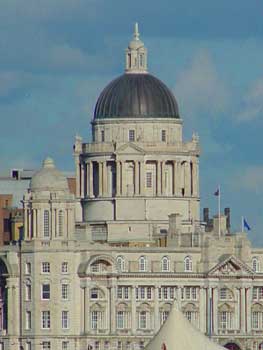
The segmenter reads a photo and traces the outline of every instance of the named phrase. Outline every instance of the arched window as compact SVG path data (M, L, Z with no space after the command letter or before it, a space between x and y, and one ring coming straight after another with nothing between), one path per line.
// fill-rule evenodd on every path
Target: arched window
M188 257L185 257L184 262L184 271L187 272L191 272L192 270L192 258L190 256L186 256Z
M147 267L147 263L146 258L145 256L141 256L139 259L139 271L142 272L146 271Z
M43 231L44 237L49 237L50 235L50 223L49 214L49 210L44 210L44 229Z
M120 272L126 271L125 270L125 260L123 256L118 256L117 259L117 267Z
M166 256L165 256L162 258L161 267L162 272L166 272L170 271L170 262L168 257Z
M260 265L259 261L257 257L253 257L252 262L252 268L254 272L259 272L260 270Z
M64 218L64 214L62 210L59 210L58 217L58 232L59 236L62 236L63 234L63 230L64 226L63 228L64 224L63 226Z
M222 330L229 329L233 329L233 317L234 313L232 308L229 305L225 304L218 309L219 329L224 329Z

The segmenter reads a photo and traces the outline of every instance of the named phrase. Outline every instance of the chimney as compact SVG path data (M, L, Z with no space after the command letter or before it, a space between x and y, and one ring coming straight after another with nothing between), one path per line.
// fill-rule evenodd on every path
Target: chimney
M224 213L227 219L226 220L226 224L227 230L230 234L230 224L231 226L230 217L230 208L228 207L224 209Z
M203 221L206 222L207 226L209 223L209 208L204 208L203 211Z

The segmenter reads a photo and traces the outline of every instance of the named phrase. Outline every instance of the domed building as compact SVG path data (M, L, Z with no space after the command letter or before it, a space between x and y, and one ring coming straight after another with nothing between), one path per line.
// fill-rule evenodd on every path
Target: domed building
M208 209L204 210L204 218L200 220L199 175L199 140L196 134L187 142L183 142L181 117L175 96L163 82L147 72L147 51L142 41L136 24L133 38L125 53L125 73L108 84L98 97L92 122L92 141L84 144L78 135L74 144L77 196L70 193L66 179L50 158L45 159L41 169L35 173L23 198L24 218L24 239L0 248L0 350L143 350L200 349L220 349L220 345L232 350L263 350L263 250L252 247L245 232L232 233L230 229L230 211L227 207L223 213L210 219ZM175 299L179 310L171 312ZM211 344L200 332L217 344Z
M91 225L94 232L98 231L104 233L104 240L111 242L152 242L165 237L168 229L168 216L173 213L178 213L183 224L183 231L187 233L193 225L200 223L199 214L199 190L198 186L199 160L199 151L198 138L194 135L192 140L185 143L182 139L182 123L176 98L166 85L147 71L147 51L139 37L138 28L136 25L133 39L126 50L126 66L125 73L108 84L100 95L96 104L92 126L93 139L91 143L82 143L78 139L75 145L75 154L77 185L77 194L82 204L84 221Z

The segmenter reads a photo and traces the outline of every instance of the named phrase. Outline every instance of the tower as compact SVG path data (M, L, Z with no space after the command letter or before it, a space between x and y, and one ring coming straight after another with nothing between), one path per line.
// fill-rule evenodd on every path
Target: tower
M199 187L198 166L199 152L198 138L195 134L190 142L183 142L182 135L182 120L180 116L177 102L173 94L163 82L147 72L147 50L139 36L138 24L135 24L134 35L126 50L125 73L108 84L101 93L97 101L93 119L91 123L93 139L91 143L82 143L78 137L74 146L75 152L78 198L82 205L83 219L90 226L93 239L98 240L102 239L113 243L117 241L136 242L140 241L150 242L168 232L168 216L172 213L180 214L183 225L182 231L189 232L195 222L199 222ZM96 232L100 232L100 238L96 236Z

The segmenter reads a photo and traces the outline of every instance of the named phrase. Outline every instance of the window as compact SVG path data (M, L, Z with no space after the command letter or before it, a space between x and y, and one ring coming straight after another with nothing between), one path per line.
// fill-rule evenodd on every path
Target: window
M193 287L192 286L191 291L192 300L197 300L197 288L195 287Z
M185 298L186 300L190 300L191 298L191 288L189 287L185 287Z
M147 297L148 301L150 299L152 299L152 288L151 287L147 287Z
M166 300L173 300L174 298L174 288L176 287L171 287L163 286L165 287L160 287L158 290L158 297L161 301L161 299Z
M168 272L170 269L170 265L169 258L167 257L163 257L162 260L161 266L162 272Z
M69 327L69 312L67 311L62 311L61 317L61 321L62 329L68 329Z
M139 271L141 272L145 272L146 270L146 258L143 256L142 255L139 259Z
M144 55L142 54L140 54L139 58L140 62L139 60L140 64L140 67L143 67L144 65Z
M27 330L31 329L31 311L26 311L25 318L25 329Z
M124 287L124 299L127 299L125 300L129 299L129 287Z
M28 342L27 340L26 344L26 348L24 349L28 350L32 350L31 342ZM1 350L1 346L0 348Z
M148 188L152 188L152 173L150 172L146 172L146 187Z
M62 350L69 350L69 342L67 341L62 341Z
M50 284L42 284L42 300L49 300L50 298Z
M252 314L252 329L259 329L259 325L260 321L259 323L260 316L260 312L256 311L253 311Z
M99 341L95 341L94 345L95 349L96 350L100 350L100 342Z
M161 133L161 140L162 142L166 142L166 130L162 130Z
M44 341L42 344L42 350L50 350L51 348L51 343L48 341Z
M63 236L63 232L64 224L63 226L64 220L64 214L62 210L59 210L58 217L58 232L59 236Z
M91 291L91 299L98 299L99 297L99 292L97 288L93 288Z
M61 294L62 300L68 300L69 296L69 285L67 284L62 284L61 287Z
M102 316L103 316L101 311L92 311L91 314L91 329L96 330L96 329L100 329L102 324Z
M32 293L32 289L31 285L29 281L27 281L27 283L25 287L25 300L27 301L31 301Z
M50 329L50 311L42 311L42 329Z
M161 319L160 317L161 321L161 325L162 324L167 320L169 313L169 311L162 311L161 314Z
M119 271L122 272L125 270L125 262L124 257L120 256L118 256L117 259L117 266Z
M229 311L222 311L220 312L219 313L219 328L222 329L232 329L232 313Z
M31 273L31 263L30 262L26 262L25 265L25 274L26 274L30 275Z
M50 232L49 217L49 212L48 210L44 210L44 237L48 237L50 236Z
M123 329L124 327L124 311L117 311L117 328L119 329Z
M139 314L139 328L142 329L146 329L147 327L147 315L146 311L141 311Z
M50 263L48 262L42 262L42 273L50 273Z
M61 272L64 273L68 273L68 262L62 262L61 267Z
M191 272L192 270L192 261L191 257L187 256L184 260L184 268L185 272Z
M259 261L257 257L254 257L252 260L252 268L254 272L259 272L260 270L260 266Z
M105 142L105 131L103 130L101 130L101 142Z
M108 341L104 341L104 350L109 350L110 346L110 342Z
M135 130L129 130L129 141L133 142L134 140L135 142Z

